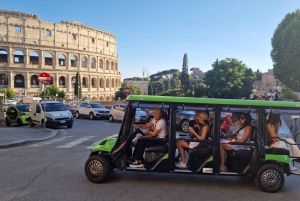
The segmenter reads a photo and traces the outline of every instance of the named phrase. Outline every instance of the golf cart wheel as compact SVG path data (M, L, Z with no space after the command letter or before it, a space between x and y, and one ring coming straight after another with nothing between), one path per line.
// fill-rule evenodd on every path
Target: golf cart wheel
M255 180L256 185L262 190L266 192L274 193L278 191L283 187L285 180L283 172L277 166L270 164L266 164L259 168L259 169L256 175Z
M89 115L90 120L93 120L94 118L94 114L91 112Z
M189 122L189 120L183 120L181 123L181 130L186 133L188 132Z
M21 120L22 119L17 119L17 122L18 126L22 126L23 124Z
M108 177L110 173L111 169L111 167L109 161L104 156L98 155L93 155L89 157L85 164L85 172L86 176L91 182L96 183L101 183L105 181Z
M114 119L112 115L109 116L109 121L112 122L114 121Z
M78 120L80 117L80 116L79 112L76 112L76 115L75 115Z
M11 124L7 118L5 120L6 126L11 126Z

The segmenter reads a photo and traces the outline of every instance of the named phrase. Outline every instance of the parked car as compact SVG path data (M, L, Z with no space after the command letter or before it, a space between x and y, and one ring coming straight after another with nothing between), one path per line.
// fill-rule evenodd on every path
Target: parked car
M76 114L76 108L74 108L74 106L69 104L65 104L66 108L70 111L73 116L77 115Z
M67 109L63 103L56 101L44 101L40 102L34 102L30 104L29 111L29 117L28 119L30 127L32 127L36 125L43 125L45 120L46 122L46 127L48 127L67 126L68 128L72 128L73 124L73 116L69 110L67 110ZM47 118L44 120L45 116Z
M112 122L115 120L122 121L125 113L126 105L127 104L116 104L114 105L113 105L110 111L109 116L109 121ZM147 118L146 117L146 112L142 110L140 109L142 108L136 108L135 121L136 122L146 122Z
M87 102L83 102L85 103L81 103L78 107L77 105L76 114L76 118L85 117L87 117L92 120L92 119L99 118L108 119L110 111L102 105L98 103Z
M15 105L17 104L16 100L13 99L13 98L9 98L5 100L4 99L4 103Z
M3 111L6 112L8 108L8 107L13 106L15 106L13 104L9 103L4 103L3 106Z
M176 126L182 130L184 132L188 132L189 122L194 119L195 113L194 111L184 110L177 110L176 113ZM153 109L147 109L146 114L146 118L148 122L152 120L153 118ZM164 115L166 116L168 115L168 111L167 109L163 109Z
M20 126L25 125L23 124L28 124L27 120L26 120L29 116L29 105L19 105L15 106L11 106L7 108L5 121L7 126L10 126L11 124L15 124L15 123L19 125Z

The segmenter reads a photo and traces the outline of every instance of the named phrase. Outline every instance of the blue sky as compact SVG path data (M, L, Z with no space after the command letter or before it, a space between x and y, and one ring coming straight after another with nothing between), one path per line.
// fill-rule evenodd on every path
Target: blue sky
M142 67L147 67L150 75L161 71L175 68L181 70L184 52L188 54L189 68L198 67L205 72L212 69L211 64L217 59L221 60L230 57L243 61L247 66L255 71L258 69L263 72L273 68L270 54L271 48L271 39L276 28L286 14L300 8L300 0L227 0L187 0L183 1L165 0L108 0L54 0L50 1L40 0L0 0L0 8L7 10L17 10L27 13L40 15L41 20L58 23L62 20L74 21L110 32L117 37L117 48L119 56L119 66L123 79L136 76L143 77Z

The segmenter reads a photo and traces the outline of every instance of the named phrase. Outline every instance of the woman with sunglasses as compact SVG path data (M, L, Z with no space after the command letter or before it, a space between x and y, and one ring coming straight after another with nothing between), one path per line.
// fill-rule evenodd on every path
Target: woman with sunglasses
M221 139L220 144L220 156L221 160L220 171L226 171L225 160L225 151L229 151L233 150L236 151L242 149L248 149L248 146L242 145L230 145L227 143L232 142L238 142L245 143L250 142L250 136L252 131L251 124L251 115L248 113L241 113L239 119L240 119L241 127L235 134L235 137L228 139Z

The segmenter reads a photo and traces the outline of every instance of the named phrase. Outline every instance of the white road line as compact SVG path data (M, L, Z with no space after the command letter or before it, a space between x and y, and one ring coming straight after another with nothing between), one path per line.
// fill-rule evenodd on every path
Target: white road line
M86 149L90 149L96 145L98 141L95 142L91 145L87 147L86 148Z
M82 142L94 137L96 136L84 136L86 137L80 138L72 142L65 144L66 145L55 147L58 148L70 148L79 144Z
M52 144L56 142L62 141L68 138L72 137L74 136L62 136L62 137L48 141L43 142L35 144L33 144L26 147L41 147L47 145Z

